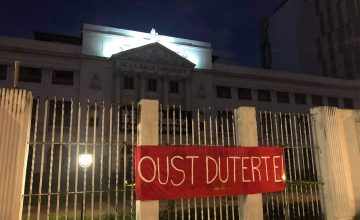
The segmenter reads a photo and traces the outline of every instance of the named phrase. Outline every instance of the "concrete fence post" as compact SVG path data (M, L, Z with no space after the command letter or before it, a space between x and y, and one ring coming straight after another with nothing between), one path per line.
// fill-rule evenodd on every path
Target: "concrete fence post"
M22 195L24 191L25 180L28 150L28 143L30 130L32 103L32 93L28 91L17 89L6 89L2 88L0 91L0 219L15 220L20 220L22 216Z
M359 126L360 112L357 110L341 110L334 107L317 107L311 109L314 142L316 147L320 148L320 152L317 158L318 160L318 175L323 183L322 191L323 207L326 219L353 219L356 213L360 211L360 174L359 170L360 160L360 152L359 143L360 137Z
M257 124L256 119L256 111L254 107L240 107L235 110L236 141L238 146L254 146L254 147L258 146ZM258 220L263 219L263 215L262 196L261 194L256 194L254 195L240 196L240 219L249 220Z
M142 99L138 105L138 110L139 114L138 121L137 134L138 142L137 140L138 145L153 145L155 146L159 144L159 100L150 100ZM136 220L147 220L149 219L154 220L159 220L159 201L142 201L136 200Z

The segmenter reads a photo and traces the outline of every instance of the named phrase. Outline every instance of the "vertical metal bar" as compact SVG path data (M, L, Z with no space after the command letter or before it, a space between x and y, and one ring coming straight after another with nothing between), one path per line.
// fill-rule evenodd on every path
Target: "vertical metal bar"
M299 130L299 135L300 145L298 146L298 150L300 147L300 152L299 156L301 159L301 166L299 167L300 179L302 182L305 176L305 171L304 152L303 138L302 129L301 116L298 112L297 117L297 122ZM305 204L309 204L308 201L307 191L307 187L305 184L305 188L302 184L301 188L302 198L302 213L304 217L305 215ZM306 202L303 201L306 199ZM299 162L300 164L300 161Z
M271 146L274 146L274 138L273 121L273 114L271 111L267 114L269 114L270 132ZM274 193L270 192L272 193L268 193L271 195L271 200L272 212L273 216L275 214L274 211L275 206L274 201ZM275 200L278 201L277 196L277 194L275 194L276 198ZM279 210L279 208L277 205L277 210ZM277 204L278 206L278 203Z
M35 166L35 162L36 156L35 158L36 153L37 137L38 118L39 108L39 98L37 98L37 100L35 112L34 131L33 136L32 152L31 167L30 183L29 196L28 201L28 205L27 220L30 220L31 214L32 197L33 187L34 172Z
M192 111L191 125L192 127L192 144L194 147L195 143L195 132L194 119L194 115ZM194 210L195 220L197 220L197 200L198 199L194 198Z
M158 133L160 133L159 136L159 144L162 145L163 143L163 134L162 136L163 130L163 115L162 104L160 104L159 117L160 122L159 125L160 132Z
M207 130L206 121L206 112L204 108L203 113L203 132L204 146L208 145L207 144L207 133L206 135ZM210 206L209 197L206 197L207 214L207 219L210 219Z
M69 126L68 145L68 156L67 160L66 185L66 195L65 214L65 220L67 220L68 216L69 195L70 174L71 157L72 143L72 132L73 114L73 99L71 99L70 102L70 119Z
M293 165L294 170L293 175L294 173L294 177L295 183L297 180L297 176L296 165L294 149L294 139L293 128L294 128L292 124L293 118L290 112L289 114L290 130L291 142L291 146ZM300 209L298 201L299 201L298 188L296 184L295 186L296 195L297 209L298 213L297 211L298 216L300 216ZM293 205L294 207L294 202Z
M182 110L181 105L179 105L179 132L180 140L179 144L181 145L183 144L182 137ZM184 199L182 198L180 199L181 205L181 216L182 218L180 219L184 220L185 215L184 210Z
M108 156L108 174L107 193L107 210L108 218L110 217L111 197L110 199L111 192L110 194L111 188L111 173L112 165L111 167L112 151L112 139L113 121L113 104L110 105L109 120L109 137Z
M284 157L286 157L285 150L287 150L287 146L285 146L284 131L283 121L284 115L283 116L281 112L279 113L280 125L281 143L282 148L283 146L283 151ZM283 204L285 201L284 208L284 216L286 217L290 215L289 205L288 198L288 193L287 186L284 191L284 199ZM287 176L287 165L285 166L286 172L285 176L286 174ZM288 158L288 162L289 160L291 158ZM286 125L285 128L286 130ZM286 118L286 115L285 116ZM286 161L285 162L286 164Z
M124 139L123 154L124 154L123 159L123 205L122 210L123 216L123 220L125 220L126 214L126 187L127 181L126 176L127 178L127 171L126 173L127 167L127 130L128 122L127 124L128 115L128 111L127 106L125 106L124 123Z
M81 123L81 106L80 102L78 102L78 106L77 123L77 137L76 154L75 173L75 182L74 186L75 190L74 197L74 209L73 218L76 219L77 207L78 186L78 171L79 153L80 141Z
M170 143L170 137L169 122L169 105L167 105L166 114L166 145L169 145Z
M58 177L57 186L57 190L56 201L57 199L56 206L56 220L58 220L59 213L60 199L60 194L61 180L61 176L62 166L61 168L62 162L62 157L63 139L64 120L64 98L62 98L61 109L61 119L60 138L60 143L59 152L58 171Z
M172 108L172 132L173 130L172 135L173 136L172 145L175 146L176 144L176 127L175 110L175 105L173 105ZM177 204L176 200L172 201L174 202L174 209L175 219L177 219Z
M102 218L102 208L103 190L103 160L104 150L104 146L105 122L105 103L104 99L102 103L101 128L101 140L100 159L100 180L99 178L100 183L100 187L99 202L99 219L101 220Z
M83 184L82 203L82 215L85 220L86 213L86 195L87 187L86 189L87 177L87 170L85 167L83 170ZM88 146L89 142L88 140L89 134L89 118L90 106L89 99L87 100L86 113L85 132L85 149L84 153L87 154L88 150Z
M307 132L307 126L305 118L306 118L306 114L303 114L302 117L302 123L304 132L304 144L305 142L304 148L306 155L306 167L304 167L304 176L305 180L310 182L311 181L309 177L310 172L309 155L309 146ZM312 184L313 183L309 184L310 198L307 195L308 201L308 206L309 210L311 205L311 207L312 215L315 216L313 193L312 186L314 185ZM312 202L309 202L309 198L311 201Z
M267 133L266 124L266 119L264 123L264 121L266 113L262 112L264 111L259 111L260 130L260 134L261 144L263 146L267 144L265 144L264 133L264 126ZM269 211L269 207L268 194L264 193L266 194L263 194L263 197L265 201L266 207L266 215L268 216L270 215Z
M118 188L119 180L118 182L119 177L118 172L119 174L119 153L120 135L120 107L118 104L117 109L117 114L116 121L117 119L116 126L116 155L115 164L116 162L115 169L115 207L114 213L115 215L115 220L117 220L118 201Z
M219 120L218 115L217 113L215 120L215 125L216 141L216 146L219 146L219 135L218 126L219 126L218 124ZM219 210L220 220L222 220L222 200L220 196L219 198ZM220 113L221 115L221 112Z
M189 112L185 111L185 145L187 146L189 145L188 132L189 132L188 125L188 113ZM191 202L189 198L188 197L187 202L188 216L188 220L192 219L191 218Z
M201 146L201 134L200 119L200 111L198 108L197 113L197 122L198 138L198 146ZM200 198L201 214L201 219L203 220L204 218L204 211L203 198Z
M131 180L133 184L134 178L134 172L133 155L133 146L136 145L135 140L135 119L134 108L134 104L132 101L131 110L131 143L132 145L130 149L131 149L131 162L130 160L131 168ZM131 189L131 204L130 211L132 218L134 215L132 214L134 214L133 210L134 204L134 190L132 186Z
M288 168L289 173L289 177L290 189L291 197L292 211L295 212L295 209L294 200L295 202L293 188L292 182L293 184L293 178L291 162L292 159L291 158L290 150L292 145L292 143L290 143L289 138L291 138L291 142L292 141L292 137L289 137L290 136L289 131L292 132L292 129L290 121L287 120L291 120L291 116L290 113L284 114L285 119L284 123L286 146L287 152L288 164L289 170ZM290 206L289 204L289 208L290 210ZM290 215L290 212L289 213Z
M55 131L56 113L56 108L57 100L55 96L54 101L53 113L52 122L52 131L50 156L50 169L48 186L47 203L47 218L49 218L50 212L51 201L52 183L52 178L53 160L54 145Z
M98 105L96 100L95 99L94 107L94 111L93 128L93 140L92 155L93 159L92 168L92 180L91 178L92 183L91 202L91 219L93 219L94 215L94 203L95 179L95 175L96 157L96 152L97 138L96 140L97 134L97 113Z
M313 179L317 184L318 182L318 180L317 171L315 167L316 166L314 158L315 155L313 150L314 146L312 138L312 131L311 133L312 126L311 128L312 123L310 123L310 117L308 114L307 116L308 130L309 142L311 158L312 169ZM321 204L317 198L316 201L316 209L318 216L321 216L320 209L321 211L320 206ZM322 187L318 185L315 185L314 191L316 191L317 195L318 198L319 198L319 187ZM316 150L318 150L317 148Z
M212 114L212 110L210 106L209 109L209 125L210 141L210 146L213 146L213 129ZM213 213L214 219L217 219L216 206L216 198L215 196L211 198L213 198Z
M299 147L298 133L297 128L297 118L296 114L293 114L294 128L295 142L295 146L292 147L295 147L297 160L294 167L295 167L295 173L298 174L298 179L295 179L298 181L302 179L300 170L301 168L300 164ZM299 188L300 193L300 197L302 206L303 207L303 197L302 186L297 184L296 185L296 190L297 190L299 186L300 190ZM300 217L301 215L300 211L301 212L300 208L299 200L297 200L298 208L298 213ZM299 199L299 193L297 191L297 195ZM302 209L303 212L303 208Z

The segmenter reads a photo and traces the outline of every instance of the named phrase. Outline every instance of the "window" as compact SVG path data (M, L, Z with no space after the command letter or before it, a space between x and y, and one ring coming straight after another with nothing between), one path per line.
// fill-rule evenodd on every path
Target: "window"
M306 96L305 94L297 93L295 93L295 103L298 104L305 104L307 103Z
M265 101L270 102L271 100L271 92L268 90L258 90L258 100L261 101Z
M238 88L238 99L247 100L251 100L252 98L251 93L251 89L243 88Z
M344 108L353 109L354 108L353 101L352 99L348 98L344 98L343 100L344 104Z
M22 67L21 65L19 72L19 81L24 82L30 82L41 83L42 74L42 70L40 68L26 67Z
M7 65L1 64L0 65L0 80L6 80L7 76Z
M286 92L277 92L277 101L280 103L289 103L289 94Z
M59 100L57 101L56 102L55 123L55 127L60 127L61 125L61 123L62 113L64 118L63 125L64 127L68 127L70 126L71 108L71 102L69 101L65 101L63 102ZM49 116L49 126L51 127L53 124L54 112L55 106L55 102L54 100L50 100L50 106L48 114ZM62 104L64 104L64 112L62 112Z
M312 105L317 106L322 106L323 104L322 97L319 95L314 95L310 96L312 97Z
M134 77L126 76L124 76L124 89L126 89L133 90L134 88Z
M73 71L57 70L53 70L52 75L52 84L67 85L73 85L74 77L74 73Z
M220 98L231 98L231 89L230 87L222 86L217 86L217 97Z
M170 93L179 93L179 82L177 81L170 81Z
M148 91L157 91L157 83L156 79L148 79Z
M338 107L338 99L335 97L328 97L328 105L331 106Z

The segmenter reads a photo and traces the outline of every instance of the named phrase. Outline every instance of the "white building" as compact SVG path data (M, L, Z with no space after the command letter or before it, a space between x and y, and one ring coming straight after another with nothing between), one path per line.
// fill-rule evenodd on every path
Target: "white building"
M359 107L359 94L360 82L355 80L336 79L323 77L252 68L248 68L232 65L212 62L212 48L210 43L158 35L154 29L149 33L145 33L100 26L84 24L82 32L82 38L70 38L57 35L37 34L36 40L0 36L0 87L12 87L13 81L14 61L20 61L19 88L30 89L34 95L42 99L46 97L65 97L66 101L71 98L85 103L87 99L94 100L106 100L114 102L128 103L135 102L142 98L159 99L162 104L181 104L185 109L206 108L218 109L231 108L242 105L255 106L262 110L308 112L310 107L320 105L330 105L348 108Z

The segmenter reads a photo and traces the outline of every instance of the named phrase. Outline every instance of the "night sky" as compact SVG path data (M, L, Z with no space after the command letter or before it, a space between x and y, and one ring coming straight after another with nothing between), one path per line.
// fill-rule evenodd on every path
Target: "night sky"
M82 24L87 23L146 32L150 32L151 28L155 28L160 35L164 35L210 42L214 49L233 52L239 64L245 66L261 67L260 49L259 45L260 23L263 18L271 13L283 0L247 0L221 1L203 0L199 1L163 0L152 1L138 0L64 0L60 1L44 0L30 0L24 1L8 0L0 5L0 35L33 38L33 32L38 31L79 36Z

